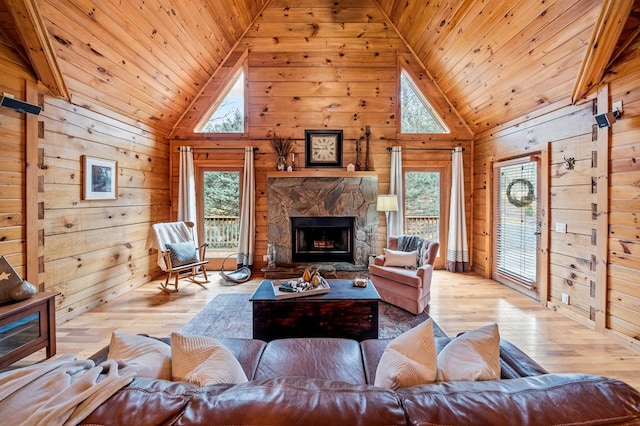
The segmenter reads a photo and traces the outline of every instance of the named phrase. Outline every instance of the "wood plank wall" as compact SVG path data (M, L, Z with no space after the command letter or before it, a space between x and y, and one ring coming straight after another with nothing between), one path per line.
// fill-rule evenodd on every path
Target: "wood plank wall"
M124 116L117 120L49 96L38 96L43 108L42 115L35 117L0 107L0 254L6 257L22 277L27 278L41 290L61 292L56 299L57 321L63 322L145 282L158 272L155 254L150 254L146 246L151 223L169 220L169 165L168 144L164 137L157 137L152 130ZM81 158L83 154L118 161L118 200L94 201L81 201ZM27 84L36 89L36 81L29 67L8 44L0 42L0 92L7 92L22 100L28 99ZM27 178L26 139L37 142L38 160L33 165L37 176L33 181ZM25 120L32 117L39 122L35 136L27 138ZM36 230L26 226L30 213L35 215ZM34 263L26 254L38 256ZM26 270L33 263L33 270Z
M547 286L548 299L540 302L592 328L603 329L636 348L640 339L640 229L638 216L640 193L638 152L640 148L640 61L635 53L624 59L611 71L603 89L604 99L591 97L577 105L539 112L477 136L474 149L474 202L473 249L474 269L485 276L491 277L491 181L490 170L493 162L547 150L549 175L541 177L549 187L549 214L546 219L549 226L550 242L548 249L549 265L548 277L540 277L540 286ZM612 102L623 100L624 116L608 129L597 129L592 116L597 112L611 111ZM555 232L557 222L567 223L567 233ZM567 170L565 158L575 157L575 169ZM570 295L570 305L561 303L562 292ZM627 52L638 52L639 43Z
M636 343L640 340L640 82L640 41L636 37L636 42L627 48L628 55L621 58L618 65L613 68L608 78L611 102L623 101L623 116L611 128L609 175L610 195L609 238L608 245L609 255L608 276L609 284L606 295L606 306L607 310L606 327L621 335L633 338Z
M593 119L593 102L589 101L576 106L565 108L480 137L476 141L474 153L475 157L474 190L475 199L474 232L474 269L485 276L492 277L491 264L492 250L490 238L493 234L492 223L490 218L492 177L490 173L494 162L522 156L536 155L541 159L544 151L549 160L549 176L540 176L540 186L548 185L550 195L548 200L549 212L543 219L550 225L550 243L547 249L549 258L548 301L542 299L555 309L565 309L567 314L583 322L588 322L596 305L589 284L595 280L595 266L592 261L596 254L596 248L592 241L592 229L596 229L596 219L592 217L592 204L596 202L591 180L597 173L591 161L597 149L597 141L592 141ZM557 233L554 228L557 222L568 223L567 233ZM564 157L575 157L575 169L568 171ZM571 305L560 304L562 292L570 295ZM539 277L539 286L547 286L547 277Z
M26 144L25 125L26 115L6 108L0 108L0 175L0 255L5 256L21 277L26 277L26 269L25 222L26 218L25 205L25 148ZM0 93L12 93L16 99L26 100L26 81L36 83L32 72L10 46L0 40Z
M304 167L304 129L342 129L344 133L344 165L356 162L355 144L357 139L364 139L366 124L371 126L370 170L378 172L379 193L388 193L390 158L387 146L451 148L461 144L465 149L465 165L468 224L471 225L471 134L452 107L408 48L376 4L370 0L342 0L338 2L326 0L302 0L293 6L284 1L273 0L242 39L226 63L204 91L200 102L196 101L183 121L176 126L170 149L172 157L172 217L176 214L177 198L178 146L185 145L200 148L257 146L259 150L255 155L257 205L255 266L263 267L262 255L266 253L267 225L266 174L275 171L276 158L267 139L270 131L295 139L298 170ZM249 94L248 119L248 133L246 138L205 137L193 133L193 127L224 84L230 62L242 58L247 51L247 87ZM403 137L397 134L399 64L407 68L452 132L434 137ZM451 153L447 151L405 151L403 164L407 168L447 165L451 160ZM243 151L198 151L195 158L197 166L242 166ZM384 237L378 239L378 253L384 246ZM378 231L384 236L387 229L383 225ZM379 223L384 224L384 215L380 215ZM331 169L323 171L331 176ZM361 159L364 168L364 150Z
M42 212L43 246L44 259L40 276L42 289L61 292L55 302L59 322L77 315L146 282L157 272L156 255L148 253L147 242L151 224L167 220L169 215L169 170L168 147L165 139L155 135L151 129L124 117L116 120L46 95L43 111L40 118L43 131L39 143L42 158L43 180L39 200ZM82 200L82 154L117 161L118 200Z

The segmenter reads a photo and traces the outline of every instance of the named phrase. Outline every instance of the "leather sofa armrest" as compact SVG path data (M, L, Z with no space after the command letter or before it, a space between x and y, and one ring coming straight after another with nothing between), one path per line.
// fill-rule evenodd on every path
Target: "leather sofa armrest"
M549 374L508 380L478 381L473 382L463 381L441 382L397 390L407 415L407 424L459 424L462 419L474 424L508 425L523 424L547 425L554 424L637 424L640 420L640 393L628 385L615 379L581 374Z
M374 264L378 266L383 266L384 264L385 259L385 255L379 255L374 258Z
M500 344L501 379L534 376L540 375L549 373L548 371L511 342L501 339Z

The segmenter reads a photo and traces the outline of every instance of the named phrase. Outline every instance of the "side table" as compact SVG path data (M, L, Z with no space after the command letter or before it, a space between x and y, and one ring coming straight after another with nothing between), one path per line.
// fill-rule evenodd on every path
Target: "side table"
M0 306L0 369L4 368L25 357L45 347L48 358L56 354L56 349L55 296L61 293L55 292L39 292L27 300L6 304Z

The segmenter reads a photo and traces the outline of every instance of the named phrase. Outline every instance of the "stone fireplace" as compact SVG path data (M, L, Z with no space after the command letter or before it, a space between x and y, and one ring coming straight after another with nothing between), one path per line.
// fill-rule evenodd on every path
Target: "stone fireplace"
M299 176L305 172L293 172L290 177L286 174L281 174L277 177L268 177L267 193L268 199L268 240L276 246L276 265L289 265L299 262L305 263L322 262L343 262L363 266L368 265L369 256L374 250L378 226L378 213L376 209L376 201L378 190L378 179L369 172L364 176L357 172L336 171L337 177L329 177ZM312 235L312 241L315 241L315 249L307 244L303 250L312 253L303 253L302 257L293 258L295 235L292 234L292 218L299 218L318 218L330 227L347 217L352 222L351 233L347 238L351 245L349 254L340 259L326 260L315 254L327 254L322 252L330 251L331 244L335 244L336 239L325 234L325 241L322 240L322 234ZM334 251L344 251L343 245ZM316 227L304 225L308 228ZM311 234L315 231L308 230Z

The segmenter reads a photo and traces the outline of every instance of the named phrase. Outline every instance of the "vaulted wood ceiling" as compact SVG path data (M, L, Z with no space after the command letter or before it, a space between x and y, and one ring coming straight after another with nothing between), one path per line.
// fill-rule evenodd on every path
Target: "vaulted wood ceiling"
M426 68L471 129L476 132L507 122L551 103L577 101L601 81L611 61L625 54L626 41L638 37L640 1L600 0L490 0L486 1L342 0L203 0L180 1L160 0L131 1L86 0L0 0L0 42L13 46L16 61L29 61L38 77L57 95L68 96L73 103L118 112L137 119L167 134L202 91L215 72L269 2L282 8L283 13L330 13L338 24L343 14L365 2L377 4ZM306 33L299 40L304 44Z

